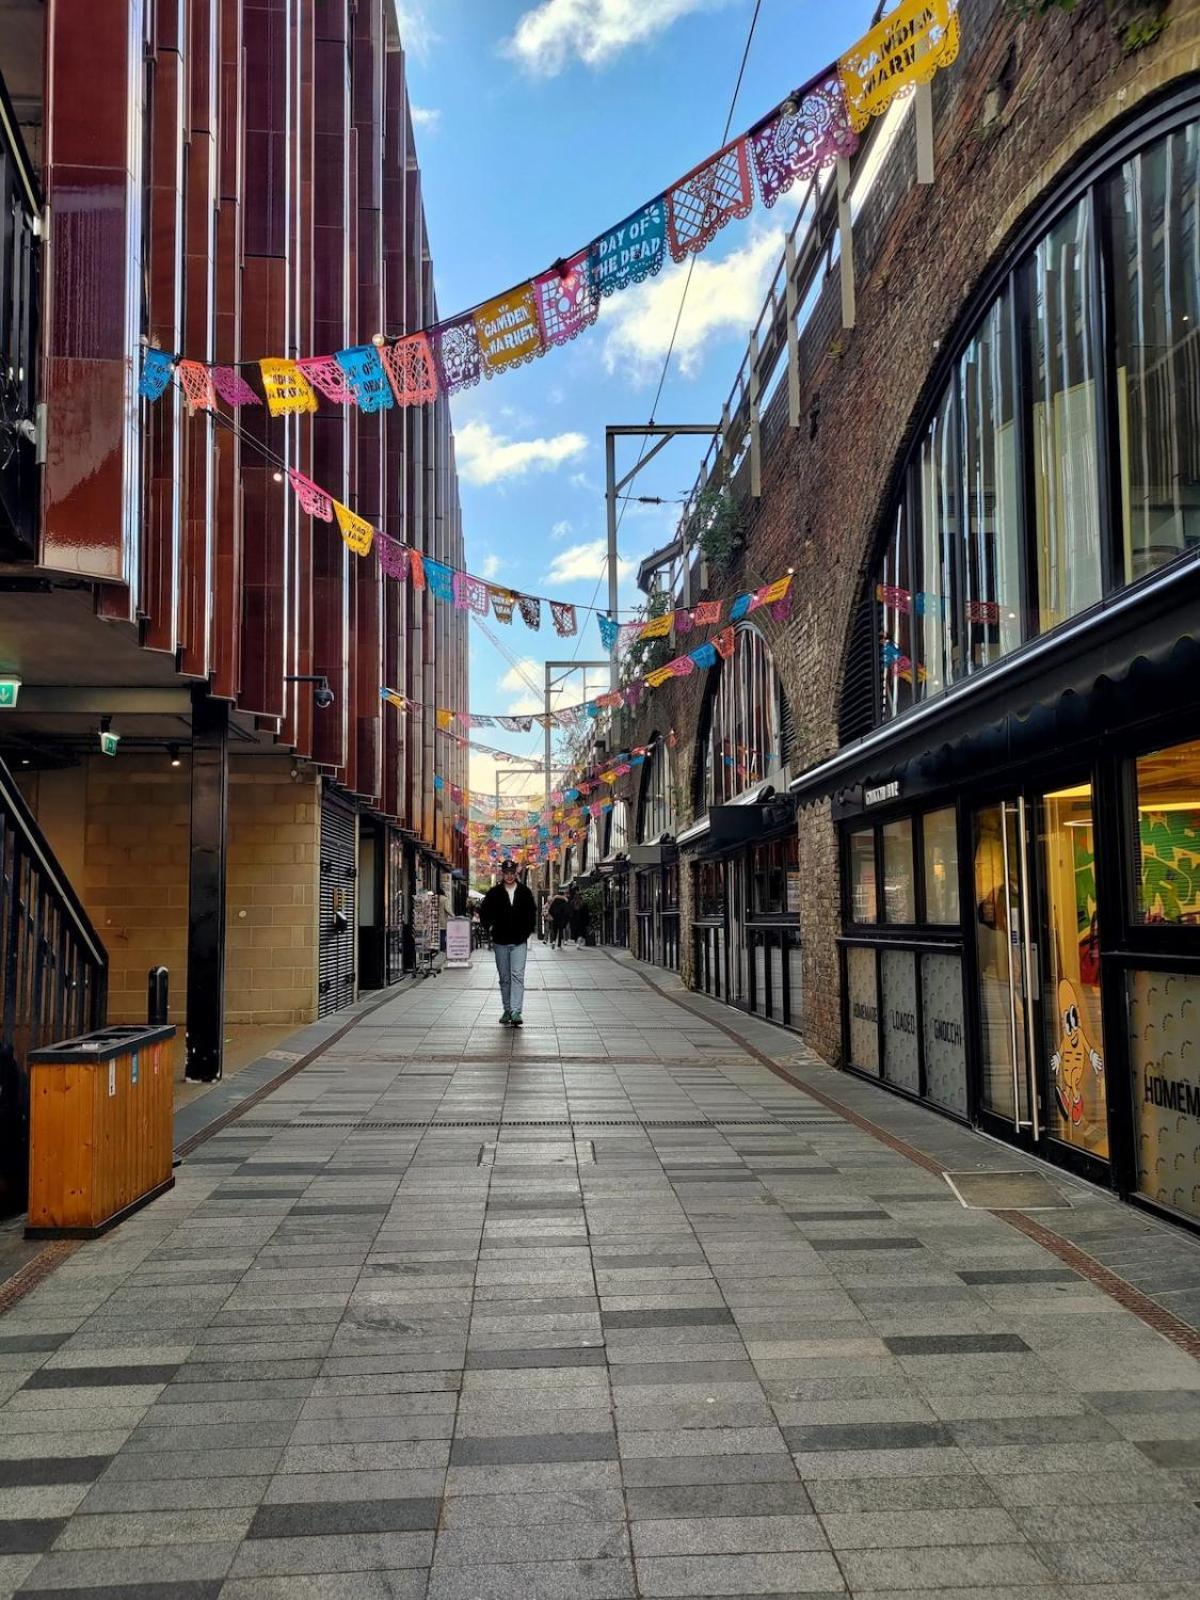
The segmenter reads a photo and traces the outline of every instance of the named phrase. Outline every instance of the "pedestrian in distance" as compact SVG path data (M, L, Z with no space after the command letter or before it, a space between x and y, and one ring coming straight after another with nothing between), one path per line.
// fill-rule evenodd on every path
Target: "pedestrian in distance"
M577 890L572 892L569 904L569 922L570 934L579 950L586 946L588 929L590 922L590 912L586 902Z
M531 891L518 880L516 864L507 859L501 865L501 880L486 893L480 909L481 924L491 935L503 1006L500 1025L521 1027L523 1023L524 980L528 951L528 941L537 928L537 904Z
M562 949L569 919L569 908L567 899L559 890L549 904L549 915L552 947Z

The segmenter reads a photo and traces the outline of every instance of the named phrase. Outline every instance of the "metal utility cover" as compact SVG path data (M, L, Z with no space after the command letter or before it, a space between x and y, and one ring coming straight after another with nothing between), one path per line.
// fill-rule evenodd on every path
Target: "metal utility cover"
M944 1173L946 1180L964 1207L972 1209L1001 1210L1044 1210L1071 1209L1071 1203L1054 1184L1038 1171L993 1172Z

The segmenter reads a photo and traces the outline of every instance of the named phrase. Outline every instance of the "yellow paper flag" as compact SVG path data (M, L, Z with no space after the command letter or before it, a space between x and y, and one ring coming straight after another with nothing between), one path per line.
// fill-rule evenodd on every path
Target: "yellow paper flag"
M645 681L650 688L656 689L675 675L667 668L659 668L647 675Z
M775 603L785 598L789 591L793 576L788 575L759 590L757 598L761 605L767 605Z
M455 719L455 714L452 709L444 708L437 708L435 714L436 725L443 730L449 730L452 726Z
M274 416L317 411L317 401L313 388L294 361L282 358L264 358L259 361L263 387L270 415Z
M669 612L642 625L640 637L651 638L663 637L670 632L674 622L674 612Z
M344 541L348 548L359 556L366 556L371 550L375 531L372 525L356 515L340 502L334 501L335 516Z
M957 56L959 45L959 22L956 0L906 0L867 33L838 61L838 72L842 85L850 124L856 133L865 130L872 117L882 114L901 91L916 84L929 82L939 68L950 64Z
M485 373L490 376L522 363L542 353L543 346L533 284L527 283L487 302L474 313L476 333Z

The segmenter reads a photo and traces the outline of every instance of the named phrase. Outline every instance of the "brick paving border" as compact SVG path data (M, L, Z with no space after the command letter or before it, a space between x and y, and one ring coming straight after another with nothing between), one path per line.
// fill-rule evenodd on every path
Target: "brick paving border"
M1200 1332L1074 1245L1019 1210L995 1209L990 1213L1033 1240L1068 1267L1081 1275L1152 1329L1194 1359L1200 1360ZM653 990L682 1009L717 1028L773 1074L930 1174L944 1177L949 1170L932 1157L822 1091L802 1081L723 1021L710 1016L707 1011L659 985L653 978L631 965L629 969ZM610 955L617 965L626 965Z

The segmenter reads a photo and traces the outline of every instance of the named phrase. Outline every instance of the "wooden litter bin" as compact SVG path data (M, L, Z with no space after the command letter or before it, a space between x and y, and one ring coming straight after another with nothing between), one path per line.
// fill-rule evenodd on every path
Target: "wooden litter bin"
M95 1237L173 1185L173 1115L172 1026L116 1025L33 1051L30 1056L30 1156L27 1237Z

